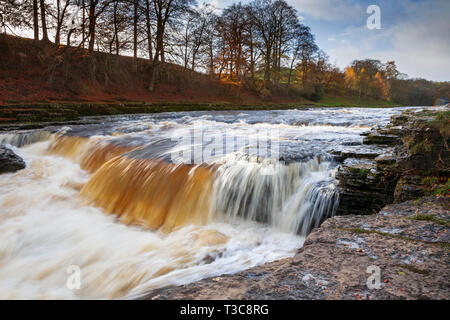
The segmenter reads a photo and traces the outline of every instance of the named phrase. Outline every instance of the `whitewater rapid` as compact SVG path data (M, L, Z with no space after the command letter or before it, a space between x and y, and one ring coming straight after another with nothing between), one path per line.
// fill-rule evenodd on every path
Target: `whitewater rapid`
M338 203L335 177L336 166L329 152L338 146L358 145L362 140L361 133L376 125L387 123L390 115L400 111L391 109L316 109L265 112L221 113L190 113L96 118L99 124L51 128L0 135L0 140L25 160L27 168L14 173L0 175L0 299L112 299L135 298L153 289L171 285L179 285L222 274L233 273L261 264L294 255L311 229L333 214ZM221 135L223 129L235 139L248 138L243 148L233 148L196 163L185 164L178 162L180 146L172 137L186 137L193 127L200 125L208 137ZM279 157L266 160L258 156L254 138L261 129L278 144ZM68 285L73 265L80 270L80 289L73 289ZM222 147L222 139L210 139L211 146Z

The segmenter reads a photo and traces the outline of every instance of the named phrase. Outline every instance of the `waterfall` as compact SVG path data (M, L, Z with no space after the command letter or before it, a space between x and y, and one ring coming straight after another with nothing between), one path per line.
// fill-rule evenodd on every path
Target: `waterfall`
M37 130L33 131L20 132L14 133L0 134L0 144L7 144L11 145L15 147L21 147L35 143L41 141L47 140L52 136L51 132L44 130Z
M167 157L144 159L135 159L126 155L131 151L138 151L144 147L129 147L113 143L103 136L94 136L89 138L65 135L64 132L54 134L44 130L32 131L0 135L0 143L7 143L17 147L23 147L40 141L51 140L47 153L69 158L79 163L82 169L94 174L80 192L89 202L119 216L122 222L142 225L152 229L162 228L168 232L177 226L195 222L203 224L215 219L230 220L241 219L266 223L280 231L305 235L327 217L334 214L339 199L334 186L330 162L313 159L306 162L285 164L277 161L257 162L246 157L228 156L225 161L211 165L193 166L167 163ZM157 147L152 144L143 151L152 151Z
M316 158L302 163L292 163L287 165L279 163L267 165L242 161L223 164L218 168L214 185L214 211L218 212L227 217L234 218L238 217L267 223L283 231L305 235L327 217L333 215L337 207L338 195L334 184L333 171L329 170L330 162L318 163L320 159Z

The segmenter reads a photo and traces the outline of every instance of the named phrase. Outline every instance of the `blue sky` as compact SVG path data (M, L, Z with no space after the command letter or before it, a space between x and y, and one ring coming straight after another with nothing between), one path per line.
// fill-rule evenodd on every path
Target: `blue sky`
M285 0L296 9L304 24L310 26L318 44L330 57L330 61L342 69L350 64L353 59L374 58L382 61L395 60L400 71L412 78L418 77L439 81L450 81L450 0ZM369 16L366 12L368 5L378 5L381 10L381 29L369 30L366 26L366 21ZM223 8L236 1L230 0L206 0L217 7Z

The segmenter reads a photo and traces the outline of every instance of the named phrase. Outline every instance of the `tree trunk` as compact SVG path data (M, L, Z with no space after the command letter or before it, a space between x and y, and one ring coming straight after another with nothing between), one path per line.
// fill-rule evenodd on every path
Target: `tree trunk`
M147 31L148 45L148 49L149 59L150 61L153 59L152 46L151 24L150 17L150 6L149 1L151 0L146 0L146 23Z
M81 46L84 50L85 46L85 38L86 40L85 31L85 18L86 20L85 13L85 0L82 0L82 41Z
M270 82L271 77L270 76L271 59L270 55L272 54L270 48L267 48L266 50L265 59L264 78L264 84L266 89L267 89Z
M55 37L55 44L59 45L60 43L60 32L62 23L60 13L60 0L57 0L56 2L57 10L57 27Z
M155 79L157 75L156 69L157 67L157 65L155 65L150 67L150 75L149 73L150 78L148 90L151 92L154 92Z
M42 27L43 38L41 39L44 41L49 41L47 30L46 19L45 0L40 0L41 17Z
M209 46L209 74L213 79L214 75L214 61L213 46L212 41Z
M71 36L75 29L72 29L68 32L67 37L67 46L70 46L71 42Z
M95 13L97 1L91 1L89 9L89 38L90 36L89 43L89 48L88 46L89 51L94 51L95 38L96 24L96 18Z
M254 85L254 81L255 67L254 54L253 35L251 29L249 33L250 45L250 69L252 84L253 87Z
M34 40L39 40L39 26L38 7L38 0L33 0L33 24L34 36Z
M134 58L137 58L137 49L138 39L137 41L138 35L137 25L138 23L138 0L134 0L134 11L133 24L133 28L134 32L133 39Z
M117 11L118 1L116 1L114 5L114 34L113 39L115 39L115 54L118 55L119 55L119 39L118 34L117 17Z

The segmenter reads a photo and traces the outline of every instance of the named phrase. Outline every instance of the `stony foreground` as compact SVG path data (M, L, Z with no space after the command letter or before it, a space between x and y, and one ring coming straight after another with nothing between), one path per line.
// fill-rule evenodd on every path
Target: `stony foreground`
M427 197L420 200L388 205L375 215L358 216L352 215L334 217L326 221L309 235L304 245L293 258L284 259L253 268L233 275L227 275L208 279L182 286L162 289L149 293L144 299L384 299L450 299L449 245L450 199L446 198ZM368 289L367 281L371 274L366 272L369 266L379 267L381 272L381 289Z

